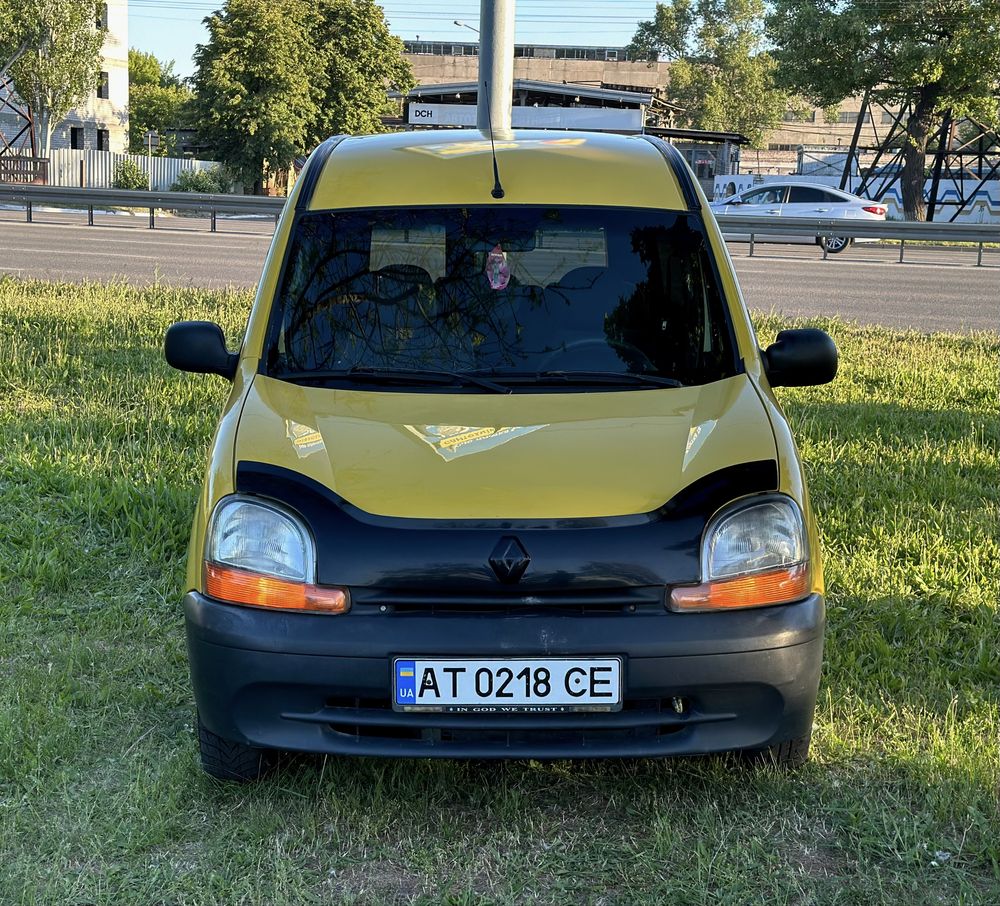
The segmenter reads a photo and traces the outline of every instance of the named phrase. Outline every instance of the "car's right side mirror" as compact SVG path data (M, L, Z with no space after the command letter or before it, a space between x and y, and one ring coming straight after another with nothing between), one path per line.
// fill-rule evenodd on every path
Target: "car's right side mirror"
M214 373L233 381L240 357L228 351L222 329L216 323L205 321L185 321L172 324L165 333L164 352L167 363L178 370L196 373Z
M779 332L775 342L762 352L764 366L770 386L808 386L824 384L833 380L837 373L839 356L835 343L825 331L813 328L783 330Z

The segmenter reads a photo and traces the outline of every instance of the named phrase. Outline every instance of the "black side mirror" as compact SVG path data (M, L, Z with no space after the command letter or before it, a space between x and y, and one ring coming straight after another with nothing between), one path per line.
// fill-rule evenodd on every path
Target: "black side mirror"
M810 328L779 331L775 342L763 352L764 368L771 386L810 386L828 383L835 378L838 368L838 351L833 341L824 330Z
M181 371L218 374L231 381L235 378L239 358L238 354L232 354L227 350L223 331L216 323L204 321L186 321L172 324L165 333L164 354L169 365Z

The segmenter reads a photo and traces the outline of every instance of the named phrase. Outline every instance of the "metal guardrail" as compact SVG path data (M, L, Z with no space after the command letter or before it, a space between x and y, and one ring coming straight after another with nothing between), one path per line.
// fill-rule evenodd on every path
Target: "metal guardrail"
M951 242L978 244L977 266L982 264L984 243L1000 243L1000 224L939 223L810 218L775 217L739 214L726 214L715 215L724 236L750 235L749 255L753 256L755 241L762 236L778 236L811 237L818 240L829 237L864 238L893 240L900 243L900 262L904 260L905 242L910 241ZM828 255L824 246L824 259Z
M221 213L272 216L277 220L287 199L267 197L160 191L78 188L0 184L0 203L24 205L27 223L33 220L33 206L54 205L88 210L88 225L93 225L95 208L136 208L149 210L149 229L155 228L156 210L195 211L210 217L212 233L217 229L217 215Z
M149 229L155 228L156 210L184 210L200 212L211 218L211 231L216 232L216 218L218 213L254 214L278 217L286 201L282 198L176 192L161 192L0 184L0 203L11 203L25 206L27 222L32 222L33 206L47 204L88 210L88 224L93 225L95 208L136 208L149 210ZM982 265L984 243L1000 243L1000 224L936 223L758 216L741 214L716 215L723 235L750 235L750 256L758 236L835 237L887 239L900 242L900 262L907 241L957 242L978 244L979 250L977 264Z

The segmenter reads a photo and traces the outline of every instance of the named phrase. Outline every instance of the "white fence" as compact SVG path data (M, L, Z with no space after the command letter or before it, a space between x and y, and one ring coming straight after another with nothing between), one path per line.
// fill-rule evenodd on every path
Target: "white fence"
M158 191L169 190L182 171L210 169L217 167L218 162L179 158L155 157L150 158L145 155L127 154L87 150L55 150L50 152L50 159L47 185L57 187L110 188L113 183L115 167L124 160L134 161L148 176L151 162L152 183L151 188Z

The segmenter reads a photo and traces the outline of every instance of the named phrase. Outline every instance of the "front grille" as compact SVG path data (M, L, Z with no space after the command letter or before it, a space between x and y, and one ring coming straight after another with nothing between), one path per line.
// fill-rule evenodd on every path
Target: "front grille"
M673 699L626 699L620 712L587 712L496 714L460 714L437 712L395 712L388 699L335 697L328 700L325 708L309 714L282 714L287 719L323 724L333 734L358 741L376 739L419 743L442 748L472 744L500 749L532 745L582 747L604 743L652 741L683 732L696 725L734 719L734 714L704 714L688 699L683 714L674 710Z
M478 615L489 616L566 615L597 616L648 613L662 614L664 609L664 589L658 586L583 593L548 593L536 595L515 594L481 595L457 595L453 593L406 593L373 589L352 589L352 606L358 612L374 612L402 614Z

